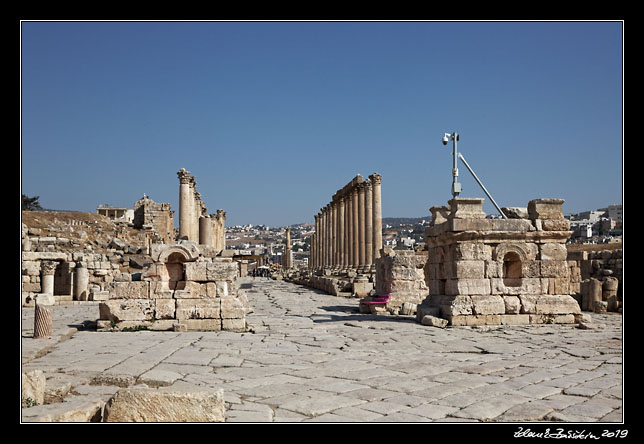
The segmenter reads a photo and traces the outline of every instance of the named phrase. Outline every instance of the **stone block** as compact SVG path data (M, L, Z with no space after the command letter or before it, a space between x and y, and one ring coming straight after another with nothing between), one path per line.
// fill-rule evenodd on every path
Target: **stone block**
M145 299L149 298L149 282L145 281L135 281L131 282L113 282L107 285L105 289L110 292L110 299Z
M466 260L492 260L492 247L482 242L464 242L462 243L457 243L453 244L448 247L448 253L449 259L453 261Z
M566 260L540 260L540 269L541 277L564 278L569 279L569 269Z
M448 279L445 283L445 293L448 295L482 295L491 294L490 279Z
M501 324L504 325L526 325L530 324L530 315L526 314L506 314L499 316Z
M22 372L22 376L21 380L22 386L21 390L22 394L22 407L31 407L37 405L41 405L44 403L46 380L46 378L42 370L31 370L26 372Z
M89 296L88 300L93 301L105 301L109 300L110 295L108 291L100 291L95 289L91 289L89 293Z
M442 298L440 305L440 311L442 315L448 316L469 315L473 314L473 309L471 297L467 296L451 296L447 295Z
M231 296L226 297L221 297L221 319L240 319L245 318L245 308L241 300Z
M565 244L561 243L551 243L553 242L539 245L539 255L538 259L543 260L557 260L566 261L568 257L568 253Z
M198 299L176 299L176 305L175 316L177 320L202 319L219 319L221 316L220 300L218 298L212 299Z
M521 303L518 296L507 295L503 297L505 308L505 314L519 314L521 309Z
M503 297L499 295L473 295L471 297L473 312L474 315L503 314L507 311Z
M562 209L563 199L537 199L529 201L528 205L528 217L533 220L538 219L546 220L553 219L563 219Z
M173 319L175 316L175 299L155 299L154 302L155 309L154 314L154 319Z
M153 300L147 299L111 299L107 301L99 303L99 319L118 322L123 321L136 321L151 320L154 315L154 309Z
M547 281L547 293L551 295L570 294L571 292L570 287L571 289L571 284L568 278L544 278L545 281Z
M447 229L454 232L465 231L509 231L513 232L534 231L534 228L530 220L514 219L455 219L447 221Z
M225 422L225 410L223 390L219 389L195 388L163 387L158 389L144 388L127 388L119 390L105 405L104 422Z
M595 301L594 306L594 312L598 314L605 314L608 310L608 302L606 301Z
M520 295L518 296L521 302L521 314L544 314L548 315L553 314L576 314L580 313L580 308L575 299L568 295Z
M239 332L244 332L247 330L246 323L245 319L233 319L221 319L221 326L222 330L228 331Z
M485 279L485 261L479 260L478 261L472 260L459 260L457 261L447 263L446 266L449 270L447 278L450 279Z
M559 220L536 220L535 223L540 222L540 229L544 231L569 231L570 227L569 221L565 219Z
M542 293L542 286L541 279L537 278L524 278L512 279L490 278L491 294L515 295L520 294L538 294Z
M185 325L185 331L222 331L222 319L188 319L180 321L180 325Z
M238 266L236 262L213 262L211 263L207 263L207 275L208 281L235 281L238 276L239 270Z
M183 264L184 270L185 279L188 281L208 281L208 262L188 262Z
M486 215L482 210L482 206L484 199L480 198L461 198L457 197L448 201L450 208L450 213L446 215L448 220L459 219L485 219Z
M433 326L443 328L447 327L448 323L448 320L446 319L441 318L429 315L424 315L426 316L423 316L420 323L423 325L429 326Z

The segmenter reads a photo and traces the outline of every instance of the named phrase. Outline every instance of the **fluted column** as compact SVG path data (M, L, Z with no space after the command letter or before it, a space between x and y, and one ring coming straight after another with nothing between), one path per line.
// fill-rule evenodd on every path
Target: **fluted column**
M380 255L380 251L382 247L382 219L381 196L381 189L382 175L375 173L370 176L373 189L373 258L374 262Z
M314 216L315 220L315 248L314 263L315 269L319 268L320 264L319 257L319 244L320 232L320 228L319 213Z
M353 240L354 236L353 229L353 202L352 197L351 190L348 190L346 197L346 204L345 215L347 222L346 221L347 241L347 269L353 269Z
M373 186L369 180L364 182L365 186L365 271L368 272L375 271L373 260Z
M193 201L192 196L192 190L190 184L190 180L191 178L190 173L183 168L181 168L177 174L180 182L179 209L179 238L184 238L190 240L191 230L192 206Z
M365 247L365 187L364 182L357 185L358 199L358 240L359 262L359 271L363 272L365 265L365 254L366 256Z
M345 233L344 226L345 224L344 197L340 196L338 200L338 251L339 249L338 262L339 268L342 269L345 267L345 258L344 241Z
M328 267L328 207L322 208L323 222L323 267Z
M326 242L327 257L326 266L330 268L332 261L332 253L331 249L332 241L332 223L331 207L329 203L326 207L326 227L327 231Z
M357 269L360 265L359 246L359 214L358 191L355 185L352 190L352 208L353 226L352 228L354 236L353 237L353 268Z
M335 269L336 263L336 257L337 249L336 251L337 233L337 218L336 207L335 202L330 202L330 232L331 236L330 248L330 266Z

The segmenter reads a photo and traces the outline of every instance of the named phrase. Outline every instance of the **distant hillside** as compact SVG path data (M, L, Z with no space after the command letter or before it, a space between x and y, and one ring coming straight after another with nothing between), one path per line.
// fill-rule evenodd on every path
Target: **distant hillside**
M417 218L409 217L385 218L382 219L383 226L386 225L394 226L403 225L409 225L420 224L424 219L426 222L431 220L431 216L430 215L423 217L415 217Z

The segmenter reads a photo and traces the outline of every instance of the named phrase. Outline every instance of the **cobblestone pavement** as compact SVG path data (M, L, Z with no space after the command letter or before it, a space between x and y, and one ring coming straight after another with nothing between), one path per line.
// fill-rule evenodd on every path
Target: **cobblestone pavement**
M32 340L33 308L23 308L23 370L40 369L47 373L47 387L58 387L66 393L65 402L22 409L23 422L66 404L108 398L122 386L143 383L150 386L187 385L223 388L227 409L227 422L291 422L314 421L337 422L455 422L485 421L504 422L558 421L597 422L622 422L622 316L618 314L591 315L595 329L580 329L570 325L435 328L416 324L412 317L366 315L357 313L357 300L337 297L287 282L247 278L239 280L255 312L246 316L254 331L250 333L214 332L98 332L82 327L84 321L97 319L97 305L55 306L55 337L49 340Z

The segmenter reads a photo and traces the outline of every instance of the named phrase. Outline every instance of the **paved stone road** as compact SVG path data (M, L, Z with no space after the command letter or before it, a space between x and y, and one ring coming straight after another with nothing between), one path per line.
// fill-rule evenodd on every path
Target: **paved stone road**
M48 387L58 387L67 394L65 402L22 409L23 421L28 421L60 407L108 398L121 386L143 383L153 386L190 384L224 389L228 422L315 421L339 422L520 421L622 422L622 318L620 314L592 315L593 322L602 327L584 330L567 325L519 326L496 328L434 328L414 323L413 318L357 314L357 300L331 296L312 289L280 281L246 278L240 280L254 311L246 317L254 333L210 332L100 332L78 329L84 320L96 320L99 308L91 305L55 307L55 337L50 340L32 340L33 309L23 308L23 370L40 369L46 372Z

